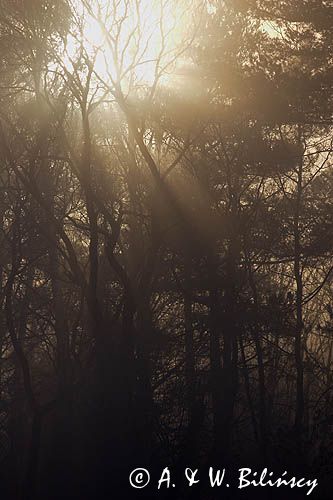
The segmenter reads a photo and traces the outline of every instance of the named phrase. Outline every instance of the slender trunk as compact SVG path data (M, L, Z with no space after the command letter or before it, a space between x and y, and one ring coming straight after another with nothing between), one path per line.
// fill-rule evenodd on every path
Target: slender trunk
M216 260L209 257L208 268L208 272L210 284L209 296L210 338L210 379L212 400L213 418L214 441L213 446L213 454L218 453L224 446L223 411L223 400L222 396L223 386L221 358L220 337L220 317L219 313L220 301L220 296L216 281L216 270L217 272Z
M224 430L224 448L227 454L230 453L232 433L233 413L238 384L238 343L237 339L240 331L239 316L237 309L237 297L238 293L237 284L238 278L237 265L239 260L240 246L239 242L240 238L240 230L238 222L239 217L238 212L237 199L235 194L231 194L231 206L230 215L233 221L230 233L230 239L229 246L226 258L226 272L224 302L223 347L223 419L222 423Z
M133 376L133 385L135 409L135 422L133 426L136 430L137 436L134 441L138 452L144 460L148 458L151 452L154 424L154 406L152 382L152 353L153 323L151 307L151 281L157 253L154 238L154 230L152 226L146 231L135 214L129 217L130 232L129 237L129 273L133 297L133 304L136 314L136 342L132 344L136 355L134 374L134 362L132 366ZM142 213L142 194L139 181L140 177L140 169L137 163L135 138L131 129L128 133L129 174L127 181L131 207L134 213Z
M99 242L98 231L98 216L93 197L93 179L91 173L91 159L92 153L91 136L88 112L83 106L82 116L83 136L83 145L81 161L82 179L83 189L85 194L87 215L89 227L89 267L88 294L90 305L90 312L92 316L92 329L96 342L100 342L104 333L103 323L98 298L98 274L99 270L98 253L98 246Z
M28 452L27 465L26 473L22 495L22 500L35 500L36 496L36 491L38 468L39 464L40 444L42 425L42 417L39 412L35 412L32 419L31 429L30 444Z
M15 326L13 304L13 289L16 276L19 266L20 257L18 253L18 239L17 226L19 222L15 220L13 230L12 253L12 268L6 284L5 303L5 307L6 321L11 340L18 364L21 370L24 390L32 421L31 428L31 434L24 485L23 496L24 500L34 498L37 479L38 463L40 444L40 437L42 421L39 406L35 396L31 376L31 371L28 359L25 354L21 340L18 336Z
M246 361L246 357L244 345L242 337L240 337L239 342L241 355L243 368L243 372L245 387L245 391L249 406L252 424L253 429L254 437L257 443L261 442L260 441L256 414L254 409L253 400L251 396L251 390L249 374Z
M269 427L266 408L266 384L265 377L264 358L261 340L259 337L255 324L254 326L252 335L254 342L257 356L258 368L259 396L259 415L260 437L260 442L264 459L267 452L267 442L269 431ZM246 251L245 249L248 270L249 282L252 292L256 316L257 318L259 313L258 306L257 287L253 275L251 263Z
M143 297L137 299L137 320L138 334L137 357L137 373L136 396L136 404L138 431L141 433L142 437L138 450L142 457L147 458L151 452L154 426L154 403L152 383L152 359L151 361L152 352L151 345L153 337L153 323L150 302L150 293L143 293ZM144 287L148 289L148 283Z
M184 304L184 319L185 341L185 377L186 391L187 407L189 419L189 423L195 420L195 394L196 390L195 383L195 362L193 338L192 309L192 303L188 292L191 288L190 276L191 270L189 263L186 260L185 265L185 281Z
M302 336L303 334L303 307L302 303L303 297L303 288L301 264L301 236L300 221L302 194L302 162L299 163L296 200L296 204L294 218L294 276L296 284L296 318L295 341L296 382L296 403L295 420L294 425L298 441L301 437L304 415L304 376L303 359L304 349Z

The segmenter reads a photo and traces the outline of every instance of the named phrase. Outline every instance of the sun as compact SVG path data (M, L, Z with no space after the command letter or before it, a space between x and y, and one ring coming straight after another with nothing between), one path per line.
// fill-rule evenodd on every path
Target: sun
M181 50L182 39L184 32L186 14L188 10L181 1L177 0L76 0L72 3L76 21L76 28L69 34L67 42L67 54L73 54L78 51L80 43L84 44L84 49L94 63L94 71L97 77L110 84L119 85L126 90L129 86L152 85L158 79L166 82L170 75L177 52Z

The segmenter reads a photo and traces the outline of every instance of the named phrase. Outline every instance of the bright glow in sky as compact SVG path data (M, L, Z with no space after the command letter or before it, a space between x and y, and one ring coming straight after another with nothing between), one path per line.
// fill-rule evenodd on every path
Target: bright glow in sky
M67 45L68 58L74 59L79 46L79 40L82 39L85 50L90 57L95 56L95 71L104 81L121 83L124 90L130 85L146 84L151 85L154 81L158 62L159 70L172 61L181 44L182 36L187 13L181 1L173 0L96 0L84 1L74 0L73 5L77 14L77 22L78 26L68 38ZM172 69L168 66L167 71Z

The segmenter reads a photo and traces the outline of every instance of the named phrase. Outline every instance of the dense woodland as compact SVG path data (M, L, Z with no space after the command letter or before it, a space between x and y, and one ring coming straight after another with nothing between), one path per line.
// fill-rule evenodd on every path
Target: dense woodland
M254 465L304 473L320 478L322 488L315 498L330 499L329 478L333 472L333 189L332 144L333 9L330 0L90 0L0 0L0 12L0 494L2 499L46 499L154 498L191 499L229 498L226 493L209 491L203 486L184 488L183 467L233 467ZM151 490L132 490L127 481L132 468L147 466L155 480ZM173 469L176 489L156 492L156 481L165 465ZM276 498L296 498L294 491Z

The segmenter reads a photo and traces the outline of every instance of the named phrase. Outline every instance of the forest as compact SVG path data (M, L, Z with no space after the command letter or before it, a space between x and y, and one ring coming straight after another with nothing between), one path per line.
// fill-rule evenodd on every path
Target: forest
M305 490L260 489L243 491L209 488L205 481L188 488L184 472L187 467L205 472L211 466L226 468L230 476L242 466L319 479L311 498L331 500L333 469L333 119L333 4L327 0L0 0L0 498L5 500L110 499L212 500L230 498L307 499ZM133 468L148 468L152 482L143 490L132 488L128 478ZM169 467L176 487L156 489L163 468Z

